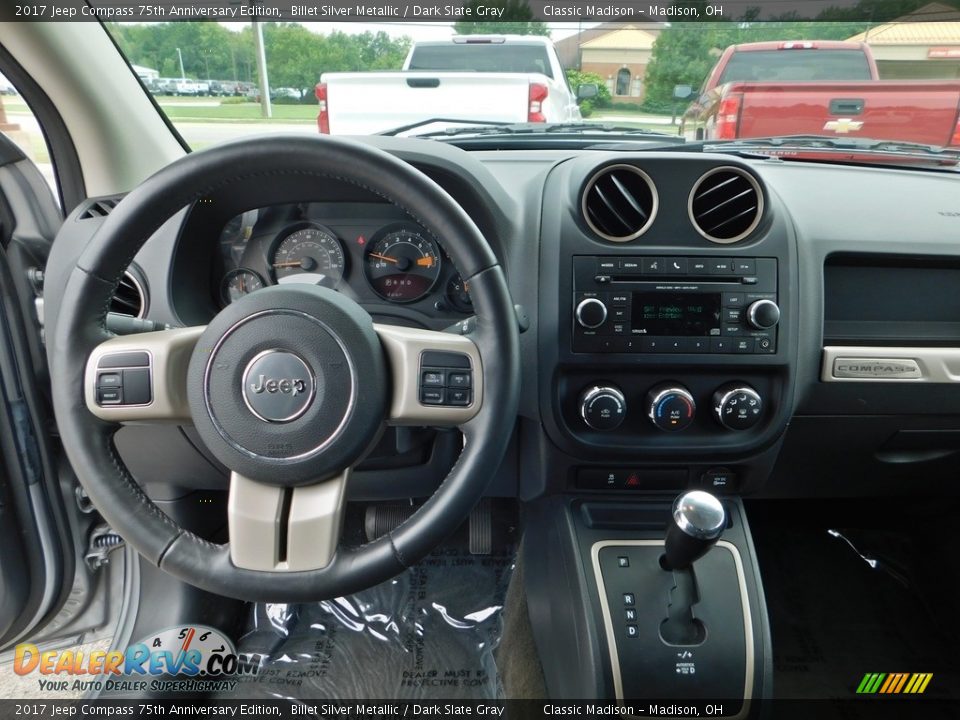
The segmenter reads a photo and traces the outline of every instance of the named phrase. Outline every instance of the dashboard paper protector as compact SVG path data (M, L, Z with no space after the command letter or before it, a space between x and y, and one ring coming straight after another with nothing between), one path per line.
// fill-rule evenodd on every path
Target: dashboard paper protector
M442 697L482 700L503 698L504 694L493 655L501 639L503 602L514 565L513 550L486 556L472 556L463 549L445 547L390 581L363 592L315 604L255 604L252 609L249 628L237 643L239 653L262 653L268 657L259 675L242 681L223 699L418 699Z

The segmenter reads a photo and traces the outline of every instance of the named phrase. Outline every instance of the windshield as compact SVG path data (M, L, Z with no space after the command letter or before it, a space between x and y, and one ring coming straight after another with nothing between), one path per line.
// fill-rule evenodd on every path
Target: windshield
M562 22L534 20L519 22L232 22L202 21L106 23L122 53L182 137L195 150L235 137L273 131L303 131L341 135L398 134L464 144L468 137L516 136L518 126L524 126L524 143L556 141L559 135L618 137L640 146L665 140L716 141L708 147L722 151L721 142L796 136L885 141L960 148L960 22L916 22L908 19L891 22Z
M408 68L410 70L537 74L553 77L545 45L467 43L419 44L413 49Z
M720 79L721 84L735 81L786 82L830 81L871 81L871 74L866 54L859 50L838 51L834 50L805 51L799 50L790 52L773 50L734 53L730 58Z

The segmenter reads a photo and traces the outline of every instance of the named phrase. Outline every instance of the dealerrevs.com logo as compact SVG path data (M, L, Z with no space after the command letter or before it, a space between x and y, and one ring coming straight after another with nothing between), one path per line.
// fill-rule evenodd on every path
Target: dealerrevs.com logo
M238 677L257 675L266 657L256 654L237 654L232 642L216 629L204 626L179 626L164 630L122 650L84 652L69 650L40 651L35 644L16 645L13 667L16 674L23 676L37 674L40 690L53 692L69 690L128 693L152 691L173 692L196 692L229 691L236 687Z

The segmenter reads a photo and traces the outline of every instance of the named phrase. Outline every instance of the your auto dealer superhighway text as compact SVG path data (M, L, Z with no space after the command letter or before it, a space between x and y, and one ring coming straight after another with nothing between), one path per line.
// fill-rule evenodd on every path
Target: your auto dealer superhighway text
M411 703L406 706L407 713L398 705L366 705L362 704L352 705L293 705L290 712L295 715L307 715L331 717L340 715L345 716L391 715L395 717L408 715L413 717L432 716L467 715L503 717L504 708L493 705L422 704Z

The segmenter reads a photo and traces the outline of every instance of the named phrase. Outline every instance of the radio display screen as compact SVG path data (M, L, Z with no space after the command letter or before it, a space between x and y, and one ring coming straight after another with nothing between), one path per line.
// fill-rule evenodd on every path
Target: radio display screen
M720 293L633 292L632 297L631 329L633 334L656 336L720 336L721 297Z

